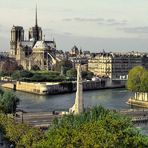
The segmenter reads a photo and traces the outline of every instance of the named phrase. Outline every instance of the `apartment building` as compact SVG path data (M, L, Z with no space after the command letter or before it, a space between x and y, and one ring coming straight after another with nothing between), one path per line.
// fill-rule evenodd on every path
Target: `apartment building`
M102 77L108 77L112 79L126 79L128 74L129 70L136 66L140 65L145 67L146 69L148 64L148 57L142 54L136 54L132 52L133 53L101 53L99 54L95 57L91 59L89 59L88 64L88 70L92 72L96 75Z

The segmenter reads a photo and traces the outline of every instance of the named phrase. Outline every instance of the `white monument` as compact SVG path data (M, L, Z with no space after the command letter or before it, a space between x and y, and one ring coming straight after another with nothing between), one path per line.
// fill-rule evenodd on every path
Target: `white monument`
M77 68L77 89L76 94L75 103L72 108L69 109L69 113L71 113L78 114L83 112L84 108L83 93L82 77L81 74L81 65L79 64Z

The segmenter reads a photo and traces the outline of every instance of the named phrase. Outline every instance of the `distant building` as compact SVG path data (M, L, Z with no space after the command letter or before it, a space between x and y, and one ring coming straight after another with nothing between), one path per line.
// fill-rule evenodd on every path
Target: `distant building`
M146 69L148 70L148 54L144 54L142 57L142 66Z
M35 20L35 26L30 28L29 31L29 40L39 41L42 40L42 31L41 27L38 26L37 15L37 8L36 6L36 10L35 17L36 15Z
M78 65L81 64L81 67L82 71L87 71L88 69L88 59L91 58L91 54L90 51L82 51L82 49L78 49L78 48L77 46L73 46L73 47L70 51L65 53L67 58L67 60L71 61L73 65L73 68L77 69Z
M146 68L147 68L148 58L144 58L144 55L137 54L133 53L125 53L127 54L119 53L100 53L95 57L89 60L88 65L88 70L92 72L96 75L102 77L108 77L112 79L126 79L128 74L129 70L136 66L140 65L145 67Z
M47 70L52 69L53 65L57 63L56 62L60 60L58 59L57 61L55 53L56 53L56 44L54 40L52 41L46 41L42 39L42 31L41 27L38 26L37 13L37 8L36 6L35 17L35 26L30 28L29 30L28 37L29 37L28 40L24 40L24 31L23 27L19 26L13 26L11 30L11 34L10 49L11 50L10 55L11 57L15 58L19 66L20 64L24 69L28 69L29 70L33 68L35 66L39 68L41 70Z
M75 56L79 55L80 52L77 46L73 45L75 46L70 50L69 54L71 55L69 56Z
M14 26L14 24L11 30L11 34L10 47L10 51L11 49L10 53L12 57L13 56L14 57L17 53L16 49L17 49L18 42L23 41L24 41L24 30L22 26Z

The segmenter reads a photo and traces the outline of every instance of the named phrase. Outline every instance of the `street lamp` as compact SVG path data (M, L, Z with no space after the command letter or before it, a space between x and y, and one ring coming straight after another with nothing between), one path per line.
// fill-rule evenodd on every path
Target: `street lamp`
M22 124L24 122L23 113L23 109L22 112Z

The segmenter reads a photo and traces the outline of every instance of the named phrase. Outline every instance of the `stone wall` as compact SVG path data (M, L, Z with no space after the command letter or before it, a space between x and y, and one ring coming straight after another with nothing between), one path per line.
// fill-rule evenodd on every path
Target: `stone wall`
M135 93L134 99L136 100L143 101L147 101L148 103L148 93L136 92L138 93Z
M61 82L55 83L35 83L21 82L17 82L15 83L6 83L2 85L4 87L16 90L21 91L32 93L44 95L49 94L53 94L68 93L76 91L76 82L65 82L59 83ZM87 81L83 82L83 90L94 90L105 88L105 81Z
M148 93L136 92L135 95L128 100L128 104L137 106L142 107L148 108Z

